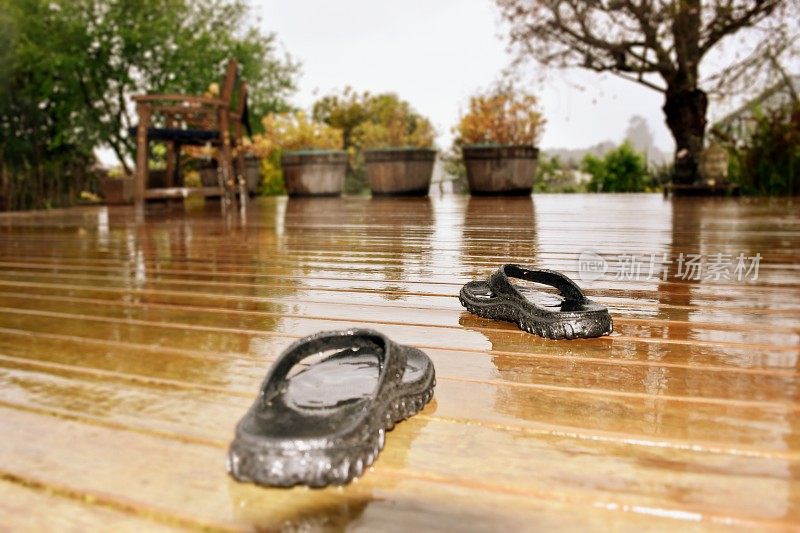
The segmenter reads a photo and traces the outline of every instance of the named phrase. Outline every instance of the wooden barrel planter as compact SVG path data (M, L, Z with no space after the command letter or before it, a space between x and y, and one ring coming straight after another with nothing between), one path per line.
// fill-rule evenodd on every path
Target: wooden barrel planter
M133 203L134 190L135 182L133 177L127 176L117 178L107 177L101 178L100 183L101 191L107 205L120 205Z
M203 162L198 169L201 185L204 187L215 187L219 186L218 168L216 161L211 161Z
M525 145L474 145L462 147L463 158L466 168L470 192L477 195L531 195L537 168L539 151L536 147Z
M416 149L391 148L385 149L366 150L364 154L368 179L373 195L406 195L423 196L427 195L429 190L437 151L430 149Z
M243 174L245 179L247 192L251 195L257 194L261 178L260 161L256 156L246 155L244 159L244 163ZM215 187L219 186L218 166L216 161L202 162L198 169L201 185L204 187Z
M244 176L246 184L246 188L249 195L257 195L261 177L260 159L251 155L247 155L244 159Z
M289 196L332 196L341 194L344 183L348 160L347 152L338 150L330 151L303 151L287 152L282 155L281 162L286 189Z

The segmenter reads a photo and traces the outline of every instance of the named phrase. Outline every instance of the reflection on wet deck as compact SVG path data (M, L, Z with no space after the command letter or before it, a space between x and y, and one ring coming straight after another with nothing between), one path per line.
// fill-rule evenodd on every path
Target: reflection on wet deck
M800 378L800 210L788 200L665 200L655 195L545 195L532 198L332 199L258 199L243 216L200 204L148 213L144 222L128 209L91 208L1 216L0 230L0 523L29 529L76 528L323 528L457 529L714 526L791 527L800 521ZM272 360L291 340L313 332L356 325L379 329L397 341L423 347L434 360L439 378L435 398L422 414L396 427L373 470L345 489L266 490L232 482L224 472L225 451L235 423L248 405ZM617 329L612 337L577 341L548 341L463 312L456 297L462 283L488 274L501 262L516 262L557 269L577 278L577 257L588 249L604 257L696 254L762 255L757 280L683 280L673 260L665 276L581 281L590 296L611 308Z

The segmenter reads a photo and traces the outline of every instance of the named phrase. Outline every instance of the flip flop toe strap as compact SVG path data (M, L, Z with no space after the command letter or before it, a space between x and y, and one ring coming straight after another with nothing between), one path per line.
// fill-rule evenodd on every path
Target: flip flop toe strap
M492 291L497 295L519 299L525 299L516 287L510 282L508 278L515 278L556 287L566 299L587 303L588 300L579 287L570 279L559 272L545 269L530 269L516 264L508 264L503 266L490 277L488 283Z
M406 366L406 353L382 334L368 329L352 329L341 331L325 332L303 338L290 346L279 358L266 377L261 388L260 400L263 406L270 402L282 389L290 370L304 359L325 351L350 348L356 350L367 348L374 352L378 359L380 371L378 381L377 395L386 390L399 386Z

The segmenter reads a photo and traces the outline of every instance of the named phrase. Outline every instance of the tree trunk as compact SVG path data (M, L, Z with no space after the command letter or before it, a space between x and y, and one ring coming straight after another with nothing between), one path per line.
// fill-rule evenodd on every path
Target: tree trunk
M689 89L675 90L669 89L666 94L666 100L663 108L668 126L676 143L674 166L673 183L678 184L695 184L701 182L700 163L704 140L708 102L706 93L699 89Z

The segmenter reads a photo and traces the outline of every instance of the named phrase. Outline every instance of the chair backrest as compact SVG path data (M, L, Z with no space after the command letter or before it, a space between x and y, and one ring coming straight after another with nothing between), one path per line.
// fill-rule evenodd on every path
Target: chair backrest
M248 135L252 135L249 120L247 97L247 83L243 80L239 79L238 72L238 65L236 59L232 58L228 61L220 99L228 103L230 109L233 105L233 99L234 91L238 81L238 94L236 100L236 107L235 112L241 123L246 128Z
M231 103L235 85L237 80L238 66L235 59L231 58L228 63L221 93L220 98L224 101Z
M236 113L242 125L244 125L249 136L252 136L252 131L249 119L249 113L247 97L247 85L245 81L240 81L239 86L239 93L237 101L237 106Z

